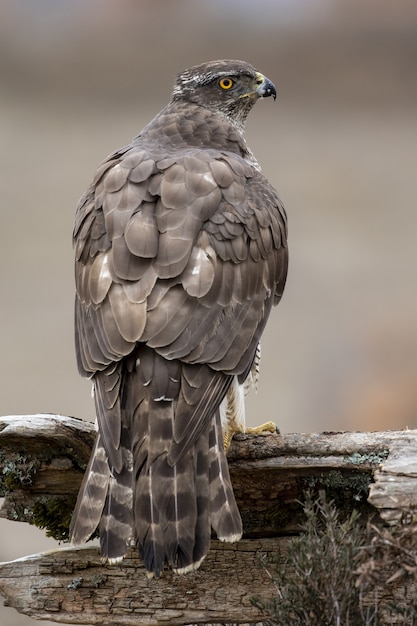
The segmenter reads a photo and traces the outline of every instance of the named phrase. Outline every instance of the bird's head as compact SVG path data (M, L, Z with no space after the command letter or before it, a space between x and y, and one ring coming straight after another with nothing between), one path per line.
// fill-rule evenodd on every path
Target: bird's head
M220 60L206 63L189 68L178 75L175 83L172 97L173 101L184 100L202 106L223 114L234 123L242 128L249 112L252 107L259 98L273 96L276 100L276 88L272 82L248 63L235 60Z

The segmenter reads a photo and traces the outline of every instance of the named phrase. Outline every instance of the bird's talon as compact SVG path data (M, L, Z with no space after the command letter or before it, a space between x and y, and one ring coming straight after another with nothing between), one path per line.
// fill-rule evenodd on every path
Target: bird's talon
M245 434L259 435L265 433L269 432L270 433L275 433L279 432L279 430L277 426L274 422L270 421L267 422L256 427L249 427L245 429Z

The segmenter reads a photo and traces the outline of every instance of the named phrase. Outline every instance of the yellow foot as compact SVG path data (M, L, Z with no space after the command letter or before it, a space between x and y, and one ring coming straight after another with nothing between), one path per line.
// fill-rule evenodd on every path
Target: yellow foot
M277 426L274 422L270 421L256 427L249 427L245 429L245 434L250 434L257 435L261 434L265 432L275 433L279 432Z
M231 429L224 433L224 448L227 453L234 435L239 433L257 435L264 433L278 433L279 429L275 423L271 421L269 421L257 427L247 427L244 431L236 429Z

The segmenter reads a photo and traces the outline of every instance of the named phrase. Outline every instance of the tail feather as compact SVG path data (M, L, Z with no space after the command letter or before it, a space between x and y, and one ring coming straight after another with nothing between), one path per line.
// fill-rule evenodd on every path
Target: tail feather
M95 443L78 495L76 505L72 517L69 530L70 536L70 540L76 545L86 542L96 529L100 521L106 496L108 489L110 478L110 471L106 453L100 435L98 433Z
M130 448L124 446L122 450L123 465L120 473L113 472L110 476L107 494L99 527L100 543L102 557L109 560L111 562L121 560L126 553L128 547L132 541L133 535L133 514L132 510L133 500L132 477L132 457ZM122 442L123 440L123 430L122 432Z
M219 411L217 409L210 434L209 468L210 498L209 496L210 510L210 518L211 524L217 535L221 541L236 542L241 538L243 530L240 514L235 500L231 483L227 461L224 450L222 429L221 428Z
M146 397L139 401L138 405L135 409L132 425L133 434L134 490L134 530L140 556L144 561L146 569L158 577L165 561L165 552L160 510L158 503L158 480L159 467L162 463L165 446L163 432L165 425L163 414L160 410L161 403L156 403Z
M209 434L210 424L196 442L194 450L195 484L195 495L197 511L196 525L195 530L198 541L195 542L193 556L193 561L195 564L195 569L198 567L210 548L211 532L211 527L209 515Z
M107 441L99 434L79 495L71 524L71 537L74 543L85 542L99 524L102 557L116 563L124 556L130 543L134 540L148 572L158 577L166 563L178 573L185 573L199 567L210 547L212 526L220 540L236 541L242 536L242 524L233 493L224 449L219 410L211 417L204 416L205 424L193 438L177 448L175 462L169 456L175 443L176 411L181 391L182 377L180 363L166 360L153 351L144 349L137 360L131 361L124 371L120 391L120 441L115 441L116 428L112 429L113 445L117 446L117 467L113 467L105 447ZM191 419L195 421L195 407L200 401L196 390L196 402L189 408ZM182 421L186 408L186 397L182 395ZM105 392L114 393L114 386L109 384ZM200 389L202 399L208 387ZM165 394L162 383L164 379L168 390ZM153 385L154 376L158 382Z
M101 372L95 379L94 383L96 406L98 416L99 432L77 500L70 527L70 536L73 543L78 544L88 540L98 526L102 558L112 561L120 560L126 553L132 538L133 531L132 500L132 474L131 431L129 413L121 405L123 391L121 367L111 366L107 372ZM107 429L103 436L103 423L107 423L110 417L113 424ZM114 414L110 411L113 406Z
M135 530L139 549L147 569L158 577L166 561L172 568L180 570L191 566L194 561L193 556L196 539L195 535L197 512L194 473L194 450L188 450L174 467L168 464L167 457L172 437L173 401L151 401L143 402L135 418L135 434L142 443L134 451L136 484L135 489ZM148 436L144 436L140 431L146 423Z
M159 576L165 562L165 548L160 513L155 502L154 491L154 485L156 477L152 465L142 479L137 481L135 491L135 532L139 553L143 561L148 572L152 572L155 576Z
M161 504L164 515L165 530L164 535L166 550L166 559L175 570L182 570L192 567L194 560L194 553L195 545L199 540L196 530L197 511L195 489L193 451L189 450L174 467L170 467L165 460L165 480L167 488L164 495L161 499Z

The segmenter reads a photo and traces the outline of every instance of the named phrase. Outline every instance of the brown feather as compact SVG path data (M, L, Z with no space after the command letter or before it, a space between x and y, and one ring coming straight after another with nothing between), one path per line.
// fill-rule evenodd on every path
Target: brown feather
M110 470L106 453L99 434L98 433L96 440L79 492L76 505L72 517L69 531L72 542L77 545L87 541L99 525L109 484L110 476Z
M103 162L78 206L74 229L76 295L75 333L78 368L82 375L93 378L99 434L78 498L71 526L72 540L82 542L99 526L102 556L114 562L123 557L131 540L135 541L148 571L158 576L166 563L181 574L199 566L210 546L211 525L223 541L238 541L243 529L232 491L222 437L219 408L236 377L241 385L251 372L262 333L272 306L281 299L287 271L287 217L277 194L262 174L242 135L246 116L261 93L260 76L250 65L239 61L218 61L191 68L179 76L170 102L127 147L113 153ZM235 88L223 93L217 80L225 76L233 76ZM265 79L265 96L275 93L272 84Z
M209 494L210 522L218 537L222 541L236 542L240 539L243 531L240 515L234 498L230 480L228 467L223 445L223 437L218 410L210 432L209 473Z

